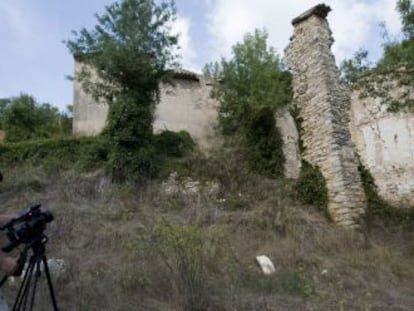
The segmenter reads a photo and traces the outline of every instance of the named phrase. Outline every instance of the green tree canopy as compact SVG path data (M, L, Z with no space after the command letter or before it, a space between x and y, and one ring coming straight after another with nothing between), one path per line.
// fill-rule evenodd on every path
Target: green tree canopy
M75 78L80 80L84 89L96 98L104 98L110 107L106 132L111 142L112 150L112 166L115 179L120 180L130 179L137 180L141 175L149 173L152 167L151 158L152 128L155 104L159 101L159 82L168 76L169 71L175 64L176 57L174 50L177 44L177 36L171 34L171 26L176 14L174 1L136 0L124 0L106 7L106 12L102 15L96 15L97 25L91 30L83 29L78 32L74 32L74 39L66 42L67 46L74 56L88 66L84 66L82 72ZM100 79L92 79L95 71Z
M71 120L66 114L61 114L57 108L45 103L41 104L36 101L32 95L22 94L20 96L6 100L1 101L0 114L0 119L3 129L6 133L6 140L10 142L15 142L37 138L47 138L71 134Z
M275 125L275 120L274 116L276 108L289 104L292 96L290 74L284 69L279 56L272 47L267 46L268 33L264 30L256 30L252 33L245 34L243 41L234 46L231 60L222 59L220 63L211 63L204 68L205 76L216 81L213 91L213 96L219 100L219 125L223 134L229 136L236 135L242 139L247 148L251 168L255 171L273 177L280 176L283 172L284 156L282 150L283 143L279 132Z
M346 59L342 62L340 66L341 76L342 80L348 83L356 83L363 75L367 73L370 68L372 68L372 64L369 63L368 58L368 51L360 49L355 53L351 59Z
M4 128L3 127L4 112L5 112L9 105L11 100L8 98L4 98L0 99L0 129Z
M414 5L412 0L397 0L396 9L400 16L402 27L403 38L401 41L391 42L387 42L384 46L384 51L383 56L379 62L378 67L381 69L385 69L389 71L398 66L400 70L404 66L408 71L412 71L414 68Z
M291 97L290 82L290 74L284 70L279 56L272 47L267 46L268 33L264 30L255 30L254 34L249 33L245 35L243 41L233 46L232 57L230 60L222 59L220 63L213 63L206 66L204 70L206 76L215 78L220 83L216 83L214 90L214 96L220 101L219 116L219 121L223 134L232 134L239 130L243 130L247 126L252 115L253 110L258 110L265 107L275 108L285 105L290 102Z
M414 37L414 6L411 0L398 0L397 3L397 11L399 12L402 24L402 30L404 34L407 39L412 38Z
M391 90L402 86L414 88L414 3L410 0L396 0L396 9L399 13L402 24L402 30L403 37L399 40L389 40L384 43L383 55L375 65L369 64L367 60L367 52L361 50L356 53L352 59L346 60L341 64L342 77L356 89L361 89L361 96L368 96L381 99L381 103L385 104L389 111L414 110L414 100L409 97L402 98L396 101L391 95Z

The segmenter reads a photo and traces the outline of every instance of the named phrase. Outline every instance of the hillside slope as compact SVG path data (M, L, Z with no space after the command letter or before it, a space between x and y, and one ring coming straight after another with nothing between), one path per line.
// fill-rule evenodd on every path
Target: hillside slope
M119 186L113 185L101 169L89 174L29 166L4 170L5 181L0 186L0 201L4 212L17 211L32 202L40 202L54 213L55 221L51 223L47 231L50 241L47 245L48 257L65 259L67 269L64 274L54 278L59 306L63 310L349 310L414 310L414 236L412 228L385 225L379 220L373 221L361 234L337 227L326 220L316 207L303 204L297 199L293 181L267 179L250 173L236 153L222 151L208 156L194 155L167 164L160 179L151 181L147 187ZM255 256L264 254L270 256L277 273L264 277L255 263ZM43 285L38 306L45 311L50 302ZM17 286L8 286L6 292L9 302L13 300Z

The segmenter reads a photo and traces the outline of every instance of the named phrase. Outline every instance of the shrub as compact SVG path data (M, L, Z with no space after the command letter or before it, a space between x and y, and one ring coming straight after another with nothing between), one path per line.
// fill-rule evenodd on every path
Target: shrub
M246 137L247 137L247 141L250 167L257 173L270 177L283 177L285 157L283 151L283 141L279 131L276 125L274 114L270 107L265 107L256 111L251 118Z
M313 166L306 161L302 161L302 166L299 178L296 184L295 188L300 198L304 203L308 204L312 204L316 206L325 213L325 214L329 219L329 214L327 210L328 201L328 197L325 179L318 168Z
M176 293L183 300L180 304L184 310L206 310L208 302L207 291L207 275L206 271L207 251L207 237L203 230L197 225L176 225L164 219L159 219L154 226L154 227L136 240L126 241L125 246L129 249L135 251L139 250L141 254L146 253L145 258L151 260L151 265L156 264L157 259L161 261L160 265L168 269L168 280L172 282L176 289ZM157 281L149 283L157 287ZM166 282L165 275L162 282Z
M6 141L11 142L19 142L25 140L58 137L67 136L71 134L72 123L71 119L68 115L60 113L58 109L46 103L40 104L31 95L21 94L20 96L0 101L0 127L6 132Z
M172 131L166 130L155 135L154 139L154 143L157 151L157 154L165 156L176 157L180 157L184 156L187 152L192 150L194 148L195 144L189 133L185 131L174 132Z
M24 164L29 164L39 166L54 166L58 168L66 169L74 167L78 167L82 169L93 169L103 165L108 161L108 150L107 141L100 137L92 137L88 138L59 138L34 140L16 143L0 144L0 166L15 167Z
M374 179L368 170L361 163L358 168L360 173L362 182L366 196L367 200L367 206L368 208L367 213L368 221L372 220L373 218L377 217L383 220L387 223L393 225L409 225L414 223L414 209L410 208L400 208L394 207L389 204L382 199L378 194L377 190L377 186Z

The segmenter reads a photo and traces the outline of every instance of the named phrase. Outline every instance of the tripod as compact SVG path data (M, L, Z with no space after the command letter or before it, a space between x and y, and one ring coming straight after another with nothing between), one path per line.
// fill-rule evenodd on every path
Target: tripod
M45 245L47 242L47 238L44 234L42 237L35 241L30 245L25 247L22 253L22 258L27 257L27 252L31 247L32 251L32 254L29 260L28 266L24 274L23 280L21 284L12 310L15 311L20 311L33 310L38 281L41 275L41 264L43 263L44 271L46 275L49 291L53 306L53 311L59 311L57 304L51 279L45 251Z

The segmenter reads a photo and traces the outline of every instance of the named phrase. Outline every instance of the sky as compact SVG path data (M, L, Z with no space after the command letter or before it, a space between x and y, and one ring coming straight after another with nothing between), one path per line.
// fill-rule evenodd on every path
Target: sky
M102 14L107 6L116 0L0 0L0 98L14 97L24 93L32 95L41 103L47 102L62 110L73 103L73 91L72 82L66 78L73 73L73 58L62 41L74 38L71 31L83 28L91 29L96 23L95 13ZM269 34L268 42L281 56L293 32L292 19L324 0L176 0L177 18L173 26L173 31L180 34L179 42L182 68L200 72L205 63L231 57L231 47L242 39L244 34L257 28L266 29ZM401 26L398 14L395 9L396 0L327 0L323 1L333 9L328 18L335 42L332 48L338 64L345 58L351 58L356 51L362 48L369 51L370 59L374 61L380 58L383 41L381 22L385 24L391 38L398 38Z

